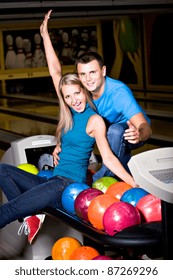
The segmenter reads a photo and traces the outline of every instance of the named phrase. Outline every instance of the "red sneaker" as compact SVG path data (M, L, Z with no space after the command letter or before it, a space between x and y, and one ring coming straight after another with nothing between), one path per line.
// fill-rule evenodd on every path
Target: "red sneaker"
M28 235L28 241L31 245L33 241L41 227L43 222L45 218L45 215L36 215L34 216L26 217L23 222L19 229L18 234L21 235L24 230L24 232L25 235Z

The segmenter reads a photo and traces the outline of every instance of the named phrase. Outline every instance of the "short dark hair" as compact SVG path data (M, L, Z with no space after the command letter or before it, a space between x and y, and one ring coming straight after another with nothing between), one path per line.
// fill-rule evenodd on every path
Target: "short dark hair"
M77 66L79 63L86 64L94 60L96 60L98 63L101 69L104 65L104 62L102 57L96 52L87 52L82 54L76 59L75 66L77 70Z

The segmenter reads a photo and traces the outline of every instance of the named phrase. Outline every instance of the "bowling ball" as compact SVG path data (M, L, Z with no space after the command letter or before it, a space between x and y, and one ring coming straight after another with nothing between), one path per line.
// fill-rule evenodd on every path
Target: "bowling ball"
M136 205L140 199L144 196L148 194L148 192L141 188L135 187L136 188L132 188L124 192L124 194L122 195L120 200L124 202L127 202L133 205L133 206L137 206Z
M91 260L95 257L99 255L99 253L95 248L88 246L82 246L80 247L79 247L73 251L70 257L70 260Z
M71 255L74 250L82 245L76 238L70 237L63 237L59 239L54 243L54 244L52 248L52 259L55 260L69 260L69 259Z
M33 175L37 175L39 171L39 169L35 166L31 164L27 163L22 163L24 164L21 164L17 166L18 168L30 173L35 174Z
M116 182L118 182L118 180L112 177L106 176L101 178L100 178L93 183L92 187L100 190L104 193L106 192L106 191L109 187L111 185Z
M113 260L111 257L103 255L100 255L95 257L91 260Z
M51 170L43 170L39 171L37 175L41 177L43 177L48 178L48 179L53 177L53 171Z
M88 189L81 191L78 195L75 200L74 207L75 207L76 215L83 220L88 222L88 208L93 198L101 194L103 194L104 193L100 190L92 188L88 188Z
M124 229L131 226L136 225L141 223L141 219L140 214L136 207L129 203L120 201L114 203L107 208L103 216L103 223L104 229L107 234L111 236L115 235L115 234Z
M90 169L88 169L87 172L87 180L86 184L90 186L91 188L92 186L93 180L93 176L95 173L95 171Z
M102 230L104 229L103 225L103 221L102 221L104 213L109 206L115 202L116 202L116 199L110 195L108 194L102 194L97 196L91 201L91 202L88 208L88 219L91 224L96 228Z
M116 182L111 185L109 187L106 192L106 193L111 195L115 197L116 199L117 197L117 201L120 201L121 198L125 191L126 191L132 188L133 187L128 184L124 182Z
M141 215L141 217L144 222L161 221L162 217L161 216L161 200L153 195L151 194L149 194L140 199L136 206L139 211Z
M65 211L70 214L74 214L75 216L76 212L74 206L75 200L79 193L84 190L89 188L89 186L83 183L72 183L65 188L62 193L61 200L62 205Z

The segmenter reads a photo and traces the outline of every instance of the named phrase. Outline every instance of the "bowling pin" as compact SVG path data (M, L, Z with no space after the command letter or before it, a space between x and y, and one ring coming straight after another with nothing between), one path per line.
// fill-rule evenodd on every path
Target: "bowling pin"
M78 56L82 55L84 53L88 50L89 38L88 30L86 29L84 29L81 34L80 43L78 54Z
M71 58L74 62L77 56L79 44L79 33L77 29L73 29L71 33L71 43L70 43L72 50L72 56Z
M22 37L19 36L15 38L17 39L15 40L17 49L16 62L16 68L25 68L25 55L23 51L23 41Z
M5 65L6 69L13 69L15 68L16 58L16 54L13 48L13 39L12 35L7 35L6 38L6 43L8 48L5 59Z
M45 55L42 49L41 48L41 37L39 33L36 33L34 36L34 41L36 45L36 47L33 58L34 67L44 67L48 64L46 64L46 60Z
M88 51L98 52L97 51L97 34L95 30L92 30L91 33L91 40L90 45Z
M62 37L63 46L61 54L62 59L62 63L65 65L68 65L73 63L72 58L71 60L72 54L72 49L69 43L69 34L67 32L63 32Z
M24 39L23 42L23 46L25 53L25 67L28 68L32 68L33 66L33 56L31 50L31 41L28 39Z

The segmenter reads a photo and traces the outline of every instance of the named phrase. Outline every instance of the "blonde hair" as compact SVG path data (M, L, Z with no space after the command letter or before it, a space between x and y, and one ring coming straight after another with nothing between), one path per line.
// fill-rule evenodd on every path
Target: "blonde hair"
M74 73L68 73L64 75L63 76L59 83L59 90L57 94L58 94L60 110L59 111L59 120L56 131L56 137L58 142L60 142L62 131L65 133L72 128L73 122L71 111L69 107L64 100L64 98L62 88L65 85L77 85L81 87L86 95L86 99L90 106L95 110L96 110L94 104L93 104L90 92L85 88L78 77L78 75Z

